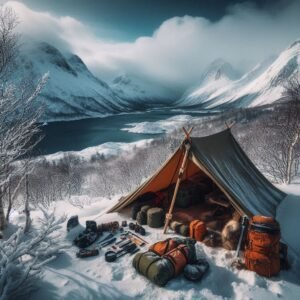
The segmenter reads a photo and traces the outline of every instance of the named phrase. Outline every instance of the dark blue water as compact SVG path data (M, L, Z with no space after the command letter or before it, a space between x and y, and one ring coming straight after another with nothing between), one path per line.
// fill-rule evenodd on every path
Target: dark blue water
M42 127L44 138L37 147L37 154L49 154L61 151L78 151L88 147L99 145L108 142L132 142L144 139L162 136L164 134L148 134L132 133L120 130L123 128L128 127L126 124L131 123L148 121L152 122L160 120L164 120L176 115L185 114L172 111L157 110L140 113L132 114L116 115L103 118L95 118L72 121L65 121L49 123L49 124ZM187 112L186 114L193 116L201 116L204 114Z

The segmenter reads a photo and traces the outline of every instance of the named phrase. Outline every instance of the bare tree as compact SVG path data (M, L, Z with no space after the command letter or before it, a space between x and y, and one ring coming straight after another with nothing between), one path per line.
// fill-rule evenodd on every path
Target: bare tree
M289 184L294 176L298 173L300 155L297 149L300 143L300 75L298 71L288 79L285 85L285 96L288 101L288 105L286 123L286 146L287 150L286 161L285 183Z

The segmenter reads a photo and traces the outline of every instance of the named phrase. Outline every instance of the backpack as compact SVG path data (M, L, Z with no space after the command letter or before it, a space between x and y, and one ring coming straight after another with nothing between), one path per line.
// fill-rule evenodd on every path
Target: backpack
M254 271L259 275L269 277L277 275L280 271L280 227L277 221L271 217L259 216L254 216L250 222L247 237L246 245L246 249L244 254L245 258L245 264L248 269Z

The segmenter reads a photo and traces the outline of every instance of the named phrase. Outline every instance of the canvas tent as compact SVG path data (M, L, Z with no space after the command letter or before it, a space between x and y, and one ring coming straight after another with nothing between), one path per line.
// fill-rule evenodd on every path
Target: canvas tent
M260 214L268 216L275 216L277 207L286 194L279 190L268 181L259 171L250 160L234 138L230 129L228 129L219 133L204 137L191 137L190 141L191 145L186 169L183 175L183 180L188 178L199 172L202 172L211 179L226 196L237 211L250 217L254 214ZM183 143L157 172L147 180L133 192L121 200L113 207L108 212L114 212L119 211L138 199L138 197L148 192L156 192L164 189L176 182L178 173L186 150Z

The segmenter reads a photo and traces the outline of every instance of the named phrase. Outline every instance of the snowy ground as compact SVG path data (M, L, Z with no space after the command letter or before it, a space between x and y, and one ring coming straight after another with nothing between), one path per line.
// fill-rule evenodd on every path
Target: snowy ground
M47 299L64 299L69 300L80 299L228 299L300 299L300 264L294 252L291 259L292 269L288 271L282 271L278 277L270 279L263 278L250 271L233 269L230 265L234 252L216 248L210 248L198 242L197 247L198 255L206 257L210 264L210 270L206 277L199 283L191 283L182 276L170 281L164 288L157 287L136 272L132 265L132 256L124 256L114 263L107 263L104 259L105 249L101 251L100 256L83 260L75 257L76 247L72 246L63 254L54 261L46 266L44 277L39 285L39 289L29 298L33 300ZM71 245L71 240L82 230L86 220L95 220L99 223L126 219L125 215L115 214L105 214L106 209L110 207L117 201L118 197L111 200L100 198L89 198L82 196L72 200L79 206L72 205L68 202L61 201L55 203L55 210L58 215L66 213L68 217L77 214L82 225L67 234L64 226L61 232L63 238ZM291 218L287 218L286 212L297 216L296 220L299 220L300 210L300 196L292 199L299 201L290 209L286 203L280 209L279 220L283 229L283 236L289 234L288 240L298 240L299 249L294 249L300 256L300 236L294 232L297 227L288 228L292 223ZM166 238L161 229L151 229L145 226L148 233L145 238L151 243ZM296 185L291 187L294 193L300 195L300 186ZM21 222L21 217L15 211L14 216L14 222ZM33 218L37 219L39 211L33 211Z

